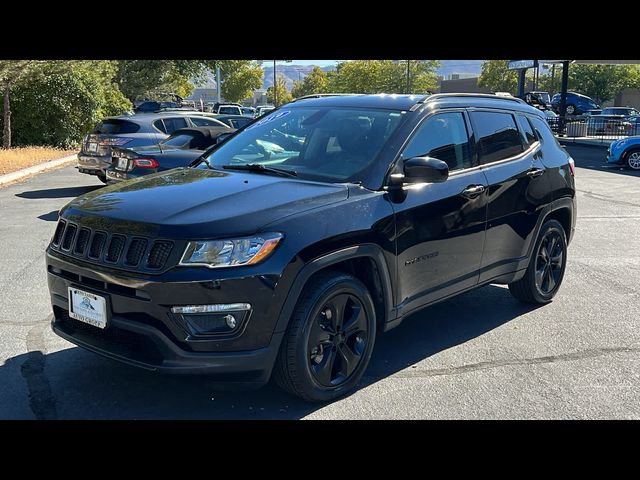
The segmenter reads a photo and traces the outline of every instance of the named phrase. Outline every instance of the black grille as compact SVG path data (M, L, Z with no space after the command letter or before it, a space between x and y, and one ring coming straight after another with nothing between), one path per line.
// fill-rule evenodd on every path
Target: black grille
M173 245L171 242L165 241L156 241L151 249L147 262L147 267L153 269L157 269L161 268L166 262L171 252Z
M66 221L60 220L56 228L53 239L52 243L57 246L58 244L59 246L66 225Z
M73 252L74 254L79 255L84 255L91 233L89 229L85 228L80 228Z
M120 257L125 245L126 239L123 235L113 235L111 238L105 259L106 262L116 263Z
M102 253L103 248L106 240L106 233L102 232L95 232L90 248L88 256L93 259L99 259Z
M137 266L140 262L146 250L147 246L147 240L140 238L134 238L131 243L127 252L125 260L125 264L132 266Z
M151 270L158 271L165 267L173 250L174 242L167 240L158 240L154 241L141 237L133 237L123 234L109 234L103 231L97 231L60 219L51 242L51 248L72 256L87 258L97 263L105 263L113 265L118 265L125 269L133 267L139 270Z
M77 226L72 224L69 224L65 231L62 243L62 247L64 250L68 250L71 248L74 237L77 230Z

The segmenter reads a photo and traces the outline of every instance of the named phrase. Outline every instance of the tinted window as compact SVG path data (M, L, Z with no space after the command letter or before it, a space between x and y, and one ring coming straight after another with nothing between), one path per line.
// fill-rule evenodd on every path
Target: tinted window
M218 121L211 119L210 119L192 117L190 118L194 125L199 126L197 127L210 126L222 126Z
M133 133L137 132L141 127L137 124L129 121L116 119L111 119L107 120L103 120L96 128L95 133L106 134L124 134Z
M252 121L253 119L248 118L246 119L233 119L229 120L229 122L233 128L239 129L243 127Z
M526 117L521 115L517 116L518 121L518 125L520 129L522 138L526 145L531 145L538 140L535 134L531 125Z
M162 120L157 120L153 122L153 126L164 133L166 133L166 129Z
M511 114L495 112L470 112L472 117L477 136L478 148L478 152L482 163L487 163L505 159L518 154L523 151L522 141L513 117Z
M537 117L532 117L531 122L536 132L538 137L542 140L543 143L547 142L556 144L560 146L557 140L553 134L547 122Z
M187 127L187 120L183 117L178 117L174 118L167 118L163 119L165 127L165 133L171 134L178 129Z
M241 111L239 107L230 106L228 107L220 107L219 112L217 113L224 114L241 114Z
M436 114L424 121L410 141L403 154L404 159L419 156L429 156L446 162L451 170L471 167L471 158L468 134L464 118L462 112Z
M182 133L175 136L171 136L165 140L160 143L164 146L171 146L177 148L187 148L190 146L190 142L194 139L194 135Z

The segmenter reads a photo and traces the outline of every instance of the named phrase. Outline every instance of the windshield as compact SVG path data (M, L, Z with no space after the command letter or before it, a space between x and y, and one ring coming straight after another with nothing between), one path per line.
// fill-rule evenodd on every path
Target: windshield
M159 143L163 146L170 146L176 148L188 148L189 144L194 137L192 135L183 133L175 136L171 136Z
M296 173L300 178L332 182L359 181L373 164L382 147L400 122L402 115L399 111L364 109L326 108L295 108L278 110L255 122L214 150L206 158L213 169L254 164L260 164ZM198 167L206 168L204 163Z

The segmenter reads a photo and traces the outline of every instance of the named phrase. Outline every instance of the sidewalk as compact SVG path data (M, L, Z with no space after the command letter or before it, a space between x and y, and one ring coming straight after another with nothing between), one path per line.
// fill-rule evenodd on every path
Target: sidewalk
M23 169L4 175L0 175L0 188L9 184L22 180L39 173L65 166L77 160L77 154L73 154L59 159L49 161Z
M617 138L607 139L603 138L583 137L562 137L556 136L557 139L562 143L597 146L605 148L608 148L612 142L618 140Z

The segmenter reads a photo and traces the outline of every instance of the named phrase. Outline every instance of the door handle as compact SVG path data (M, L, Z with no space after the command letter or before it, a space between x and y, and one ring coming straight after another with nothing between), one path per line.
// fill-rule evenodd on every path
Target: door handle
M534 168L533 168L528 171L527 172L527 176L529 176L531 178L536 178L540 176L544 173L544 169Z
M485 187L482 185L471 185L467 187L461 192L461 195L472 200L480 195L485 191Z

